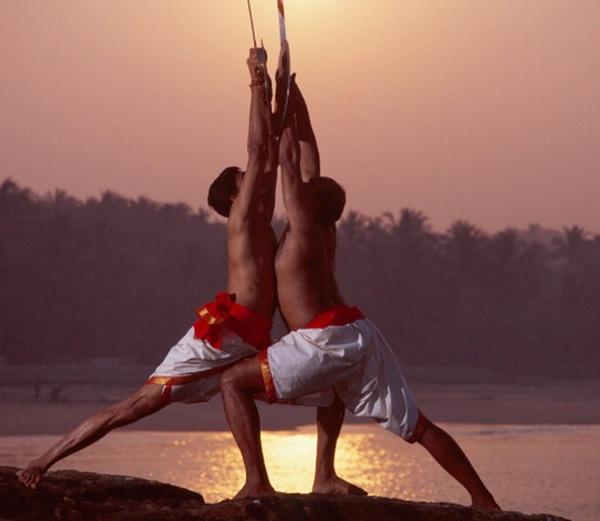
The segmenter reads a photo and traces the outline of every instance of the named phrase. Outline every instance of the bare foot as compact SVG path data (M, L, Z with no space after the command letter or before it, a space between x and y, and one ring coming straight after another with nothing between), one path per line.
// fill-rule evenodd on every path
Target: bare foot
M272 495L276 493L275 489L268 483L264 484L250 484L246 483L242 488L234 497L234 500L246 498L251 497L255 497L268 495Z
M42 464L35 460L26 467L26 468L19 471L16 474L21 482L28 488L35 489L46 471L46 467Z
M331 495L353 495L364 496L368 495L368 492L361 488L335 475L333 478L318 480L314 482L312 492L315 493Z
M492 511L502 511L499 506L491 495L479 498L473 498L471 507L479 508Z

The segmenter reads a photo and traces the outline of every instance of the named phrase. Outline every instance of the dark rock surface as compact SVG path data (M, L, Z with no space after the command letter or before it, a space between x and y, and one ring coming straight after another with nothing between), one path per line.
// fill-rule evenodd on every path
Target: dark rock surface
M284 494L256 499L223 502L211 505L205 504L201 495L178 487L137 478L70 471L50 472L35 492L24 488L15 477L16 468L0 466L0 520L37 521L240 521L478 521L564 521L564 518L544 514L526 515L511 512L493 513L452 504L438 503L420 503L377 497L351 497L291 494Z
M125 476L118 476L72 471L60 471L48 473L36 490L27 489L18 480L15 474L17 469L10 467L0 467L0 520L46 521L61 520L77 521L110 520L191 519L191 517L177 517L177 513L196 511L205 504L201 495L185 489L157 482Z

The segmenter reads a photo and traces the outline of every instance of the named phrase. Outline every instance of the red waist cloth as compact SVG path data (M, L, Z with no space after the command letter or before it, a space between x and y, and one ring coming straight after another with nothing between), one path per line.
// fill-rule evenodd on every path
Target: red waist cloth
M198 320L193 325L196 338L206 340L214 347L218 349L222 349L223 329L226 328L232 331L249 344L259 350L267 348L271 343L271 336L272 320L256 313L242 305L235 302L235 295L231 295L225 292L219 292L213 301L197 309Z
M364 319L365 318L361 311L356 307L352 307L345 305L340 305L321 312L310 321L304 328L308 329L317 328L321 329L330 326L339 326L348 324L360 319Z

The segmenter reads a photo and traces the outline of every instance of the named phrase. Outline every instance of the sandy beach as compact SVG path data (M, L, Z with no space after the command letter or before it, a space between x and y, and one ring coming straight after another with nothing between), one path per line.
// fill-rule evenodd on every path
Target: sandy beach
M433 420L442 422L516 424L600 424L600 380L576 381L559 381L534 378L508 382L489 375L466 374L457 370L413 371L407 371L413 392L421 409ZM50 385L42 384L36 399L33 386L17 385L6 380L0 388L0 436L15 435L59 434L65 432L89 414L128 395L135 387L121 382L126 375L108 382L93 381L64 384L59 396L50 398ZM220 397L216 396L211 402L198 404L174 404L154 415L126 428L132 430L177 431L217 431L228 430L224 416ZM288 430L300 426L314 423L315 410L311 408L260 404L263 428L267 430ZM362 423L348 413L345 421L352 423ZM115 374L109 370L100 374ZM142 369L133 372L144 374Z

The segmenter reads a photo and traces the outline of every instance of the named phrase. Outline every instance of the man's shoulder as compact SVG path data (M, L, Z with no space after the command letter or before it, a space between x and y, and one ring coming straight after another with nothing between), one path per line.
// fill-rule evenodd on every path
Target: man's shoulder
M290 223L288 232L297 240L302 241L309 241L316 246L321 240L335 234L335 227L331 228L330 226L323 226L313 219L308 219Z
M227 224L227 228L230 233L248 233L252 234L257 233L261 234L268 230L272 230L271 221L258 214L248 215L242 215L230 214L230 216Z
M275 248L277 243L276 235L269 222L250 219L252 220L241 220L237 222L230 223L228 227L228 239L229 247L233 249L250 247L254 248L259 247L258 253L264 248Z
M315 234L308 229L289 227L281 241L280 249L296 258L305 261L315 256L318 257L320 248L318 241L315 241Z
M247 230L253 223L255 216L251 212L243 211L233 205L230 212L227 224L227 228L229 233L238 233Z

